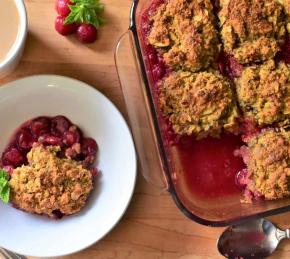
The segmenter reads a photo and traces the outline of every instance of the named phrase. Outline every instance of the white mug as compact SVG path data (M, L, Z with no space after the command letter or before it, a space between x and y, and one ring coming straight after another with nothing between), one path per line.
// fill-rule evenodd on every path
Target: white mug
M4 60L0 61L0 78L2 78L6 76L13 71L19 62L23 52L25 45L26 38L28 29L27 15L25 7L23 0L3 0L6 1L15 1L15 4L19 14L20 27L19 28L19 33L15 42L9 52L9 53Z

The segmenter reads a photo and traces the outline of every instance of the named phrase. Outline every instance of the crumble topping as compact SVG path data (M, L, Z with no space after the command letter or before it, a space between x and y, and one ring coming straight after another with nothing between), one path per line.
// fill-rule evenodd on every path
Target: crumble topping
M225 50L236 58L238 62L243 64L252 62L263 61L273 58L279 50L279 46L283 41L286 31L286 19L283 6L275 0L229 0L224 0L220 2L222 7L219 16L221 27L221 35ZM289 0L281 0L289 5Z
M159 83L160 99L160 106L162 111L169 119L176 134L189 135L194 134L198 140L207 136L218 136L223 128L230 131L235 131L237 128L236 121L238 113L230 83L217 72L206 72L194 73L178 71L172 73Z
M215 31L214 22L213 7L210 0L189 0L172 0L163 4L158 8L157 13L152 17L153 27L148 37L149 43L158 48L162 54L167 65L176 69L189 70L194 72L210 66L211 62L215 60L219 52L220 46L216 29Z
M290 0L277 0L284 6L284 10L287 15L287 31L290 35Z
M267 125L279 122L281 126L289 124L290 114L290 67L282 62L275 66L275 61L271 60L261 65L252 66L245 69L242 73L241 77L236 80L237 94L240 106L246 116L252 119L260 126Z
M86 169L80 164L74 160L57 158L57 154L60 150L60 146L53 146L45 147L38 144L34 144L31 150L27 155L28 165L24 165L13 170L10 181L11 193L11 202L18 208L30 213L44 214L54 218L56 212L58 211L65 215L73 214L79 211L84 206L89 195L93 188L93 184L91 172Z
M248 174L248 181L246 190L252 193L258 192L261 195L267 200L272 200L290 196L290 133L283 130L266 129L260 134L251 138L247 142L247 146L242 147L243 158L247 166ZM246 196L244 202L251 202L251 197Z

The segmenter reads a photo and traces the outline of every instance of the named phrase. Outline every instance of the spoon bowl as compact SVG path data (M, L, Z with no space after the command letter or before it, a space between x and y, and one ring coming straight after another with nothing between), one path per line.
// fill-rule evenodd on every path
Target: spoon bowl
M220 253L227 258L265 258L271 255L276 249L280 241L285 238L289 238L289 230L284 231L277 228L274 224L267 220L263 219L259 219L255 220L252 220L236 225L230 227L226 229L220 237L217 243L217 246Z

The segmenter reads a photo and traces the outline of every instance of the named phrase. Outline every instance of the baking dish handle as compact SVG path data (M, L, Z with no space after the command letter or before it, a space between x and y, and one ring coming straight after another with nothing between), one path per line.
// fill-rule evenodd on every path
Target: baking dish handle
M149 111L150 111L140 71L140 65L137 60L136 55L136 51L133 42L132 32L129 30L122 35L115 50L115 62L123 96L126 106L128 117L138 154L139 162L141 171L145 179L152 184L160 188L168 190L168 182L163 169L163 165L161 157L160 157L158 144L152 121L152 117Z

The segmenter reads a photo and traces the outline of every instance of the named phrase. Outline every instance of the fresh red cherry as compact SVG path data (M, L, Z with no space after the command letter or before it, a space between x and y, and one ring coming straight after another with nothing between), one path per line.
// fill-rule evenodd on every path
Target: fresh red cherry
M69 1L71 0L56 0L55 7L56 10L59 15L63 17L67 17L70 13L71 11L69 7L69 5L73 5L74 4Z
M82 24L78 27L76 35L79 41L83 43L92 43L96 41L97 37L97 30L94 25L88 24Z
M74 23L68 24L64 24L64 22L66 18L61 16L57 16L55 22L55 27L56 31L62 35L66 36L67 35L73 34L77 29L77 25Z

